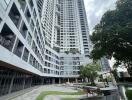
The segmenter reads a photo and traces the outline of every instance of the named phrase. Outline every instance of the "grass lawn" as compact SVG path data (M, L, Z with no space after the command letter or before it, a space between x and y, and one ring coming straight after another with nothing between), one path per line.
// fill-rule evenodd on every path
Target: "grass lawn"
M66 92L52 91L44 91L40 93L40 95L35 99L38 100L43 100L44 97L48 95L81 95L85 94L85 92L80 90L77 91L79 92L73 92L75 93L71 92ZM61 100L76 100L78 99L70 98L72 99L68 98L65 98Z
M86 86L95 86L97 85L93 84L85 82L86 83L82 83L81 85Z
M79 99L73 98L63 98L60 100L77 100Z
M128 99L128 100L132 100L132 90L126 90L126 95Z

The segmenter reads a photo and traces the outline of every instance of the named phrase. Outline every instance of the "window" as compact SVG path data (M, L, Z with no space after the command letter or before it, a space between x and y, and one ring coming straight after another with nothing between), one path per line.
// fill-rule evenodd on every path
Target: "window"
M25 16L28 22L30 21L31 15L29 11L28 6L25 13Z
M26 38L27 32L28 28L27 30L27 27L23 21L21 25L20 31L23 37Z
M37 16L35 9L34 8L33 14L35 21Z
M32 45L32 49L35 53L35 49L36 45L35 47L35 42L33 41Z
M29 4L31 8L32 11L33 5L33 1L31 0L29 0Z
M29 51L28 52L27 48L24 49L23 60L27 62L28 61Z
M29 45L31 45L32 39L32 37L28 31L27 41Z
M7 24L4 24L4 25L0 34L0 45L1 45L10 51L12 51L12 50L16 37L9 27L8 28Z
M19 12L15 4L13 4L9 13L9 16L13 22L16 26L18 29L21 21L21 17Z
M34 24L33 20L31 20L30 25L32 32L34 29Z
M19 57L21 57L24 45L23 44L18 38L15 45L14 54L15 54Z
M32 66L33 64L33 57L30 53L30 57L29 62Z
M18 0L18 1L20 4L23 11L25 10L26 5L26 1L24 0Z
M0 16L0 24L2 22L2 18Z

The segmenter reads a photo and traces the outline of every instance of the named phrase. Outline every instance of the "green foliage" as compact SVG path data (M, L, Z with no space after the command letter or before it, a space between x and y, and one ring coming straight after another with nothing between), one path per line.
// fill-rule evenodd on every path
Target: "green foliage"
M85 86L96 86L96 84L95 83L91 83L85 82L87 83L83 83L80 85Z
M61 95L66 94L64 92L54 91L45 91L41 93L40 94L36 99L37 100L43 100L44 97L48 95L50 95L57 94L55 95L63 94Z
M66 55L67 54L71 53L69 51L65 51Z
M73 98L63 98L60 100L77 100L79 99Z
M112 74L113 74L116 81L118 82L119 81L119 77L117 71L117 69L113 69L115 70L112 70Z
M80 77L82 78L86 78L90 79L92 83L94 83L94 79L98 76L98 73L96 73L100 70L100 66L99 65L95 63L90 63L92 64L88 64L84 66L81 66L80 73Z
M70 48L70 53L77 54L75 53L80 53L78 49L74 48L72 48L71 50Z
M128 67L132 65L132 0L118 0L117 4L116 5L116 9L111 11L107 11L103 16L99 24L98 25L97 24L93 33L90 37L94 45L93 50L91 53L91 58L95 59L95 60L99 59L104 56L110 59L113 57L114 57L117 62L115 63L118 65L122 63L124 63L126 67L127 65Z
M80 90L77 91L79 92L73 92L75 93L71 92L67 92L53 91L45 91L40 93L40 95L35 99L38 100L44 100L42 99L48 95L81 95L85 94L85 92Z
M128 90L126 91L126 95L128 99L128 100L132 100L132 90Z
M56 52L60 52L60 49L57 47L53 47L53 48Z
M108 82L112 82L112 77L110 76L107 77Z
M68 51L65 51L66 54L72 53L73 54L80 53L78 49L75 49L73 48Z

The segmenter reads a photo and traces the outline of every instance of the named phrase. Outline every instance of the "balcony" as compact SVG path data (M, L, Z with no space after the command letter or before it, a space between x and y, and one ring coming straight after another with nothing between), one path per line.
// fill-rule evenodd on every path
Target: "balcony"
M17 41L15 45L14 51L14 55L15 54L19 57L21 57L24 45L23 44L20 40L17 39Z
M15 40L16 37L9 27L5 24L4 24L3 28L0 34L0 45L1 45L10 51L12 51L12 50Z
M9 13L9 16L13 22L16 26L18 29L21 21L21 16L15 4L13 4Z

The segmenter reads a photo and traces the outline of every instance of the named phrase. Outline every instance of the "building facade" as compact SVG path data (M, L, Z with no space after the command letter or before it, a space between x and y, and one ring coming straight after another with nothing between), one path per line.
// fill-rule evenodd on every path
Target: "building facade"
M87 63L89 63L92 61L89 58L89 49L91 44L89 38L87 21L85 9L83 0L2 0L0 3L0 89L0 95L3 95L7 94L36 85L54 83L59 83L69 81L77 81L79 74L80 66Z
M107 58L106 57L102 57L99 61L99 63L101 67L101 71L104 73L110 72L111 70L110 65Z

